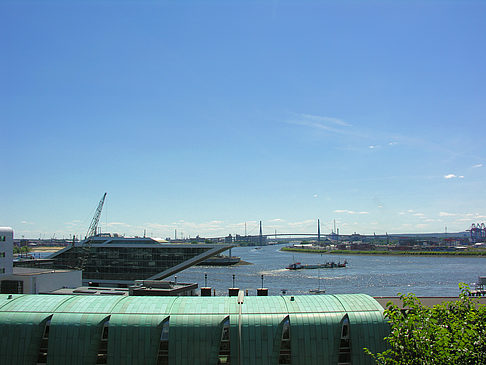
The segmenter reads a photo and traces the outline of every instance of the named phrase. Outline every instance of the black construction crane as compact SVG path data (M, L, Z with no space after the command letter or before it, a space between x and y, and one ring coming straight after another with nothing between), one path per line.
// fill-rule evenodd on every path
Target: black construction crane
M107 193L105 192L102 198L99 203L94 216L92 220L89 228L86 235L85 239L86 239L97 234L97 228L101 214L104 203Z
M85 240L82 245L78 263L75 268L77 270L84 270L90 254L91 248L91 242L89 238L96 235L97 231L97 228L101 214L101 213L107 193L105 192L97 207L96 211L86 235Z

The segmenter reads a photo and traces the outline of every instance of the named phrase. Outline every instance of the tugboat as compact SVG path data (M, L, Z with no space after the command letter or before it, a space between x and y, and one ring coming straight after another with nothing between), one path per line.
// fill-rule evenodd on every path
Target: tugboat
M305 266L300 263L301 262L298 262L291 264L287 267L285 268L289 270L294 270L303 269L304 267Z
M347 263L346 259L343 263L340 262L336 263L334 261L330 262L327 262L323 264L310 264L306 265L299 262L293 263L286 267L286 269L290 270L309 269L330 268L342 268L346 267Z

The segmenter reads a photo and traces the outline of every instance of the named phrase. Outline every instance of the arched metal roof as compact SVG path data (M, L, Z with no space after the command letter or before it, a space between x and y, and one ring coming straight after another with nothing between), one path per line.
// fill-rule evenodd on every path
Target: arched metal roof
M32 364L36 362L41 339L46 323L50 321L48 364L95 364L104 326L110 327L107 342L108 364L155 364L159 349L163 323L169 321L170 335L168 344L169 364L216 363L220 344L223 322L230 321L231 364L277 364L281 343L283 323L288 320L291 330L291 355L293 364L320 364L337 363L343 317L349 317L353 364L371 364L373 360L364 354L363 347L367 347L375 351L381 351L386 347L383 338L389 333L381 305L370 296L362 294L298 296L245 297L240 305L236 297L163 297L131 296L127 297L50 295L8 295L0 294L0 363Z

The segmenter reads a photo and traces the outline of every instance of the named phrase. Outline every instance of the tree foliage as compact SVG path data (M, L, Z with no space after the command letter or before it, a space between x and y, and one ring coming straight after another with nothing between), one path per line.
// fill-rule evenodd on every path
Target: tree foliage
M16 254L20 254L29 253L31 250L32 249L28 246L27 245L21 246L14 245L13 248L13 253Z
M389 320L390 326L390 333L386 340L389 346L387 350L381 353L373 354L367 349L364 350L373 357L378 364L486 364L486 306L477 303L475 299L471 298L469 289L465 284L460 284L461 292L459 300L447 302L431 307L423 306L418 298L412 294L406 295L400 295L404 309L389 302L384 313Z

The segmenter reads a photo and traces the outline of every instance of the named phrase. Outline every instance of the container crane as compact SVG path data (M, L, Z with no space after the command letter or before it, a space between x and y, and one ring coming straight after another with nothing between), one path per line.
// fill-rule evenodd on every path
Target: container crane
M105 192L102 198L99 203L94 216L92 220L86 235L85 238L86 239L92 236L96 235L99 221L104 203L107 193Z
M101 214L101 213L107 193L105 192L99 203L86 235L84 242L81 248L81 253L79 258L79 262L75 269L83 271L85 267L88 260L91 249L91 243L89 238L96 235L97 231L97 228Z

